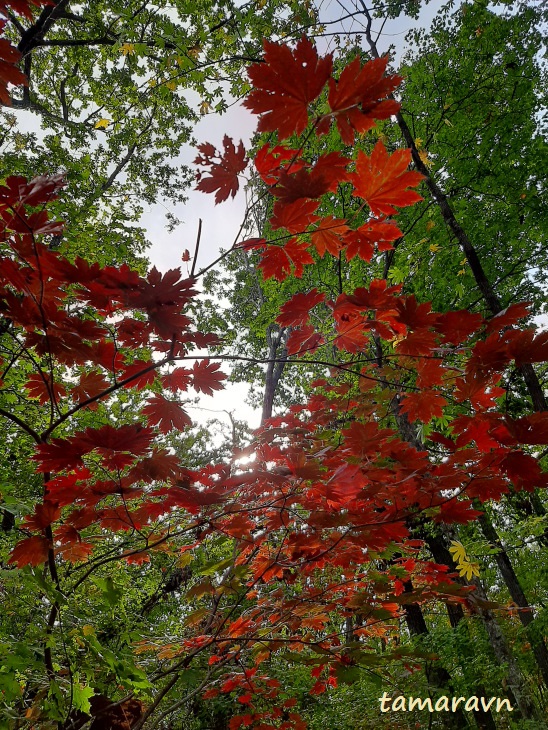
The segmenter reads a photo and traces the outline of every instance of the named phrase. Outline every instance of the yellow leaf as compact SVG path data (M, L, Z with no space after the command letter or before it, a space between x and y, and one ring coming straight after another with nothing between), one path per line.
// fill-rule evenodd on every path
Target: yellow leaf
M191 58L196 59L197 59L201 52L201 47L199 44L195 44L187 50L188 54Z
M458 277L459 276L462 276L466 274L466 270L464 269L462 269L457 272Z
M119 50L124 56L131 55L135 54L135 45L131 43L126 42L121 45Z
M432 253L437 253L441 248L442 247L438 244L431 244L429 247L429 251Z
M174 91L177 87L177 82L173 80L166 82L166 86L169 90Z
M87 636L95 633L94 627L90 625L84 625L82 630L84 635Z
M106 129L111 124L111 120L104 118L100 118L95 124L95 129Z
M415 141L415 145L417 149L421 149L423 145L423 141L422 138L416 138Z
M419 157L422 162L427 168L431 168L432 164L430 158L429 160L428 154L426 150L420 150L419 155Z
M478 563L468 562L463 562L459 564L458 569L459 575L469 580L474 576L479 577L480 573L480 568Z
M193 560L194 559L192 553L188 552L184 552L178 560L177 563L179 567L184 567L190 564Z
M157 80L153 78L152 78L148 80L147 84L151 87L155 87L157 84Z
M453 559L455 563L459 563L464 561L468 561L468 559L465 547L458 541L453 540L449 549L449 551L452 555Z
M471 562L462 543L455 541L451 541L451 546L449 549L456 564L460 576L469 580L474 576L480 576L480 568L479 564L475 562Z
M444 117L444 122L447 126L452 127L454 126L449 119L445 118Z
M436 225L436 224L434 221L430 220L426 223L426 231L428 232L432 230Z
M203 115L207 114L212 108L210 104L206 101L205 100L201 102L200 107L200 114Z
M467 263L467 259L466 257L464 258L460 261L460 265L462 266Z

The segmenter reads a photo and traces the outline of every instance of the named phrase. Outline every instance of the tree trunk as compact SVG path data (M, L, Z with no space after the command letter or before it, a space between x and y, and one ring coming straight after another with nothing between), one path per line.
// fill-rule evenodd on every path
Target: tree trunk
M457 220L446 195L442 190L421 158L410 129L402 114L398 113L396 117L398 125L405 142L410 149L415 167L425 177L425 183L438 207L445 222L457 240L467 260L479 290L490 312L494 315L502 312L504 308L501 301L487 277L481 263L474 246ZM525 383L535 411L543 411L548 410L547 402L541 385L537 375L531 364L525 364L517 367ZM364 2L360 0L360 4L367 23L365 33L372 56L378 59L379 55L377 46L371 35L371 15Z
M483 608L478 608L478 612L482 619L495 655L499 662L506 665L507 693L513 695L516 705L524 719L539 719L535 706L531 698L524 678L508 647L506 640L497 621L490 610ZM487 602L487 595L479 579L475 578L472 582L475 587L477 596Z
M536 662L545 683L548 687L548 651L543 639L536 633L531 625L534 620L533 610L527 599L508 555L500 539L496 530L484 512L479 517L480 527L485 537L497 550L494 557L498 567L513 600L520 609L518 615L522 625L526 628Z
M263 399L263 405L261 419L261 423L272 416L274 399L277 387L287 362L287 350L285 346L289 332L287 328L280 328L276 325L269 325L266 333L268 349L268 362L265 379L265 389Z
M429 632L420 604L414 603L404 605L404 613L407 626L411 635L415 637L424 637L428 636ZM450 697L454 695L451 676L445 667L439 664L439 662L434 662L429 667L425 668L425 672L428 683L437 689L440 689L447 692ZM461 730L469 726L465 713L458 707L454 713L452 713L445 718L446 727ZM404 583L405 592L410 593L413 589L412 583L409 580Z
M535 707L527 691L525 679L513 658L504 636L492 613L482 608L480 612L495 657L502 664L508 664L508 685L514 700L523 718L535 718ZM436 562L454 568L453 560L442 534L437 536L420 531L418 537L426 542ZM424 446L406 416L399 411L398 396L393 401L393 412L401 437L419 451L424 451ZM455 628L465 616L461 606L447 604L447 608L451 625ZM479 722L489 723L489 718L479 717L480 713L475 713L479 727L494 727L487 725L483 725ZM480 598L485 596L485 592L479 581L474 583L476 587L476 592L481 592Z
M420 537L425 540L437 564L452 565L452 557L441 535L424 534ZM490 711L481 709L474 712L474 716L479 728L487 730L496 730L496 724ZM447 610L451 626L454 630L465 617L464 610L460 604L456 604L446 603ZM488 696L485 688L481 683L477 683L477 696ZM467 658L465 655L463 659L465 663Z

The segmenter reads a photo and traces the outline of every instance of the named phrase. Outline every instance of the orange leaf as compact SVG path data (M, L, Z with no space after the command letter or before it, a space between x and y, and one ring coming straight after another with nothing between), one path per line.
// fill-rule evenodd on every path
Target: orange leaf
M330 215L322 219L318 228L311 234L311 240L319 256L323 257L327 250L332 256L337 257L340 249L342 248L342 237L347 233L349 229L344 219L337 219Z
M42 564L47 560L50 544L47 538L39 536L33 536L18 543L13 550L7 564L15 564L19 567L26 565L37 566Z
M308 105L319 96L331 72L332 66L332 55L320 58L311 42L304 35L293 50L283 44L279 44L264 40L264 63L252 65L247 71L254 88L243 104L254 113L262 115L258 125L258 132L277 131L279 139L284 139L294 133L299 134L305 129L308 123Z
M354 142L354 130L361 134L373 127L375 119L386 119L398 111L401 105L393 99L385 100L401 83L402 77L395 75L384 76L388 60L388 56L370 60L361 67L360 60L358 56L343 70L338 81L330 78L328 102L335 117L343 143L351 146Z
M162 433L167 433L174 429L182 431L188 426L192 426L192 421L186 412L178 402L168 400L158 393L149 400L147 405L143 409L143 413L147 416L147 421L150 426L157 426Z
M356 164L356 172L350 176L355 187L352 195L365 199L374 215L391 215L397 212L394 206L406 207L423 199L418 193L407 189L419 184L423 177L420 173L407 169L411 159L411 152L407 149L400 149L389 155L383 143L379 139L370 157L360 150Z

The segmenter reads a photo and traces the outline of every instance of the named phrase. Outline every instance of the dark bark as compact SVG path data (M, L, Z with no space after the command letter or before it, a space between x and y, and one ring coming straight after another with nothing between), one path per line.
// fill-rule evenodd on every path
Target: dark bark
M399 112L396 117L399 128L407 146L410 148L416 169L425 177L424 181L437 205L446 224L457 240L466 258L479 290L490 312L495 315L503 311L504 307L492 284L486 275L476 250L466 233L458 221L452 209L447 196L435 180L421 158L413 136L405 119ZM531 364L525 364L517 367L525 383L535 411L543 411L548 410L548 406L543 389L536 373ZM377 46L371 35L371 26L372 18L364 2L360 2L364 14L367 20L366 35L371 54L375 58L379 57Z
M542 637L537 634L532 626L534 619L533 610L528 601L508 555L501 541L495 528L483 512L479 519L481 530L486 538L497 550L494 557L498 567L513 600L520 609L518 615L521 623L526 629L535 659L545 683L548 687L548 650Z
M404 605L404 610L405 620L411 636L418 637L424 637L428 636L429 632L420 604L414 603ZM434 688L446 691L450 696L455 694L450 673L439 662L435 662L428 665L425 670L426 677L428 681ZM445 718L446 727L461 730L469 726L465 713L458 707L455 712ZM405 592L409 593L413 591L412 583L409 580L404 583Z
M269 325L266 334L268 349L268 363L265 378L265 389L263 399L263 405L261 419L261 423L272 416L273 406L275 394L281 377L287 363L287 354L286 343L289 330L284 328L280 328L276 325Z
M63 15L70 0L54 0L53 4L45 7L40 14L35 23L24 32L18 45L18 49L23 56L29 53L37 46L54 23Z
M484 610L480 612L494 655L501 664L508 664L508 682L514 703L518 708L521 715L525 718L535 717L535 710L526 688L525 680L513 658L500 628L492 614ZM436 562L448 566L453 570L454 564L443 534L432 534L425 531L415 529L415 534L426 542ZM418 437L407 416L399 411L397 396L393 402L392 411L396 421L401 437L419 451L424 451L424 445ZM447 603L447 609L451 627L456 628L465 615L460 605ZM480 712L474 713L479 728L492 728L496 727L491 713ZM482 686L478 685L477 690L478 696L486 694Z
M521 715L524 719L539 720L538 714L529 692L529 689L521 671L509 649L508 645L499 624L494 615L489 609L478 607L478 612L481 617L489 638L490 644L496 657L500 663L506 665L507 693L512 695L515 701L513 706L518 708ZM480 580L476 578L472 582L475 587L475 595L483 601L487 601L487 596Z

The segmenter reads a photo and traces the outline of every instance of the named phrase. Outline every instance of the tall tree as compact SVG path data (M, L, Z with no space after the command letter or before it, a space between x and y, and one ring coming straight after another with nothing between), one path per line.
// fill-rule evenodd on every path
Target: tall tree
M246 88L243 66L259 58L262 38L290 34L315 21L312 11L294 0L251 1L239 5L228 0L178 1L165 8L149 2L83 2L73 8L66 0L57 0L22 17L16 4L8 11L5 32L21 53L20 65L29 83L12 94L10 111L1 113L3 131L0 179L10 174L53 174L63 169L70 184L59 213L66 220L61 249L109 263L143 255L147 237L139 222L145 206L160 201L168 206L183 201L192 177L189 166L180 162L181 151L192 142L193 127L204 113L223 113L232 97L238 98ZM28 131L28 114L21 118L20 111L33 112L35 126L41 125L42 131ZM174 226L177 219L170 213L167 220Z

